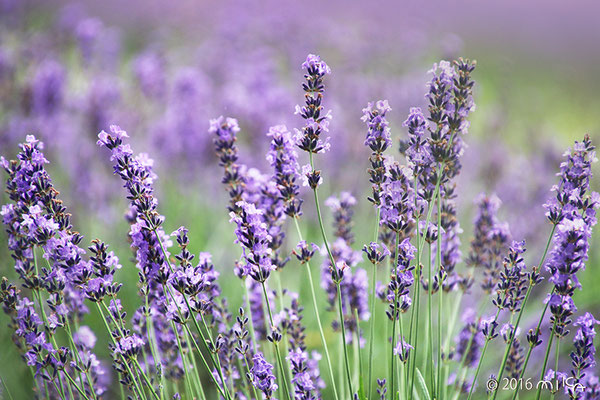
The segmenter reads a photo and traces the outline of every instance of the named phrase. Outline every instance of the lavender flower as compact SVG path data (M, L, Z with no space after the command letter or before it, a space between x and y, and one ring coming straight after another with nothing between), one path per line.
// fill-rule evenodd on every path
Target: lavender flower
M304 76L307 81L302 85L305 92L305 105L302 107L296 105L296 113L306 120L306 124L301 131L296 130L296 142L300 149L310 153L319 153L329 150L329 137L324 142L321 137L322 132L328 132L329 121L331 118L331 112L322 115L323 108L322 103L324 88L323 80L325 75L331 73L329 66L316 55L309 54L306 60L301 66L308 71Z
M571 372L574 379L573 385L566 386L566 392L571 399L576 399L585 398L586 386L581 384L582 378L586 376L588 370L592 368L596 365L595 356L595 349L593 341L595 337L596 333L594 326L600 323L589 313L578 318L574 325L580 326L574 338L574 342L575 350L570 355L573 368Z
M333 196L327 199L325 203L332 211L334 218L335 236L344 239L350 246L354 241L354 237L352 231L353 222L352 221L352 217L354 213L353 207L356 203L356 199L348 192L341 192L339 198Z
M406 121L404 121L403 126L407 127L409 136L406 152L407 159L414 165L416 174L420 174L420 172L429 167L433 161L429 141L424 137L428 127L427 122L420 108L412 107L410 111L409 115Z
M398 356L401 362L406 363L408 360L410 351L414 348L403 339L405 338L401 338L398 342L394 348L394 354Z
M299 348L294 351L291 351L287 357L291 365L293 374L292 381L295 387L294 391L295 395L295 399L302 400L312 400L317 398L311 393L314 391L315 387L311 376L307 369L309 369L307 365L308 357L307 353Z
M294 142L291 134L284 125L280 125L270 128L268 135L271 139L270 149L267 155L267 159L274 170L274 178L282 200L284 203L284 209L286 214L293 218L297 216L301 215L301 208L302 200L298 198L299 194L299 188L296 182L299 178L299 166L297 160L297 155L294 149Z
M224 169L224 175L222 183L227 185L230 198L230 202L229 211L238 211L236 204L242 200L242 193L244 189L245 179L244 175L236 162L238 159L238 150L236 144L236 135L240 128L236 119L221 117L210 121L209 133L215 135L214 143L216 152L219 159L219 163Z
M254 387L262 391L266 398L276 400L273 396L274 392L278 389L278 385L275 382L276 378L273 374L273 366L266 361L262 353L259 352L253 356L253 365L248 375Z
M272 239L267 230L267 226L262 220L263 211L257 210L254 205L243 201L236 204L241 210L240 215L230 212L231 221L236 223L237 227L235 232L237 237L237 242L241 244L244 249L243 263L242 268L244 272L243 275L248 275L258 282L265 282L275 268L270 259L271 251L269 244Z

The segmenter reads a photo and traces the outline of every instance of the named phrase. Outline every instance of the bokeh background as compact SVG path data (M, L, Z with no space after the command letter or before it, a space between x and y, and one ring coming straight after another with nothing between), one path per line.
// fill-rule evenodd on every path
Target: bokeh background
M301 125L301 118L294 114L294 105L302 101L300 65L308 53L320 54L334 71L327 79L325 107L333 109L332 151L318 161L325 177L324 196L350 190L358 199L355 232L359 246L369 241L373 210L366 200L368 151L363 144L365 128L360 118L367 101L388 99L393 110L389 114L395 146L407 133L401 125L411 106L424 106L427 72L435 61L460 57L477 59L475 98L477 109L472 115L459 191L463 246L468 246L474 210L471 202L479 192L496 193L503 202L501 217L509 222L514 238L528 240L528 263L536 263L549 231L542 206L549 194L564 150L587 132L600 143L599 26L596 19L600 9L595 1L455 1L451 2L341 1L322 2L146 0L88 2L0 0L0 154L10 159L27 134L34 134L44 141L52 177L73 216L74 226L90 241L98 236L110 244L125 265L118 275L126 284L120 296L130 313L138 306L135 269L127 243L126 200L118 179L112 176L107 153L95 145L97 133L114 122L130 134L136 152L147 152L156 164L159 211L166 216L166 232L185 224L190 230L192 251L211 251L233 311L242 301L232 271L238 248L233 246L233 229L228 222L225 193L207 129L209 119L224 115L238 118L242 129L239 136L242 162L264 169L268 127L284 123L291 129ZM16 398L31 398L31 381L6 328L6 315L0 315L0 373ZM584 289L576 294L575 304L600 316L600 235L595 233L588 267L581 279ZM3 231L0 235L0 274L15 278ZM294 265L288 267L290 288L303 294L306 289L299 285ZM305 207L312 238L318 242L311 207ZM546 287L539 289L530 312L533 321ZM106 337L101 336L97 352L107 360ZM309 329L308 344L319 347L319 337ZM101 331L94 314L85 322ZM291 249L296 239L292 232L286 246ZM598 191L600 180L596 177L591 186ZM310 327L312 315L308 312L305 319Z

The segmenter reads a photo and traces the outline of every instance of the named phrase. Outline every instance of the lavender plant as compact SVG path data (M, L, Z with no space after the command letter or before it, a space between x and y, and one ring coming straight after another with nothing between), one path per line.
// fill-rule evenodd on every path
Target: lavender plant
M595 372L595 327L599 322L588 312L578 315L575 292L584 286L577 275L586 267L600 195L590 189L595 151L588 135L565 154L550 200L544 206L551 230L539 263L532 264L524 239L512 236L509 225L499 219L501 200L493 194L477 196L472 236L465 258L460 250L466 239L458 219L457 186L473 102L475 62L463 59L435 64L426 90L427 110L409 108L405 138L394 137L388 118L392 110L387 100L369 102L362 112L367 131L369 194L355 197L347 190L326 199L334 229L328 228L320 200L329 175L316 168L317 157L330 151L329 129L335 132L331 111L324 111L330 66L318 56L310 54L304 63L304 104L295 107L303 125L292 132L282 124L268 128L267 173L245 163L237 141L244 133L236 119L222 116L211 120L209 128L228 198L226 208L233 231L226 251L239 257L232 265L214 267L210 252L192 253L191 233L184 225L169 234L167 219L160 212L153 161L146 153L134 154L127 132L114 125L98 134L97 144L109 151L114 174L121 180L128 206L124 217L130 228L126 238L137 273L138 307L129 311L119 297L126 282L119 273L126 268L107 243L95 238L86 248L52 182L42 142L29 135L13 162L2 158L8 199L1 212L7 235L16 281L1 279L0 298L17 351L30 370L36 398L79 399L266 399L447 399L497 397L508 381L513 400L529 389L537 396L600 399L600 384ZM62 100L62 73L59 66L48 65L36 75L33 94L35 111L48 116L56 112ZM159 53L149 52L133 61L140 91L153 102L165 97L165 64ZM79 29L82 52L90 59L97 23ZM355 221L355 208L363 200L374 206L374 218L366 227ZM231 314L226 295L238 289L244 297ZM85 322L96 315L105 331L93 331ZM526 387L528 368L540 377L537 385ZM319 285L314 281L311 263L320 258ZM305 240L303 229L318 228L318 239ZM195 89L182 84L182 96L195 97ZM109 344L102 352L96 344L101 333ZM531 370L533 357L540 357L539 370ZM98 354L106 354L112 366L110 370ZM492 375L483 389L481 379L492 370ZM357 245L357 238L368 237L368 243ZM297 280L299 267L306 278ZM570 344L570 329L577 329Z

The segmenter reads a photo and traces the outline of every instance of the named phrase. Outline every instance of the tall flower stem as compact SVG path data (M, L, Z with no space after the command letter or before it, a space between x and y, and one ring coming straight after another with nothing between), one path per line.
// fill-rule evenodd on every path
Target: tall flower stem
M484 346L482 350L480 358L478 362L477 366L472 385L469 392L468 399L469 400L471 399L476 385L477 378L479 374L481 367L488 345L491 340L490 336L486 337L486 338ZM493 321L497 321L498 317L500 313L500 309L499 308Z
M320 229L322 236L331 264L332 268L336 268L336 264L328 242L324 227L318 194L318 190L316 186L313 190L314 198L317 214ZM340 322L342 334L344 338L343 342L343 346L344 350L346 368L349 381L349 387L352 395L353 395L351 381L349 372L349 368L346 345L345 336L345 325L343 317L343 311L341 308L342 304L340 287L339 282L337 283L338 289L337 287L339 297L338 301L340 309L339 311L340 317ZM314 164L313 153L309 151L309 154L311 169L314 170Z
M560 338L557 338L556 345L555 363L555 367L554 370L556 379L558 382L558 367L560 352ZM551 398L553 400L555 399L555 395L558 390L558 388L554 388L553 391Z
M230 399L232 397L229 393L219 360L218 356L213 356L213 354L208 347L206 340L201 330L195 317L191 317L192 320L196 328L209 355L219 374L223 386L222 390L213 375L209 368L208 371L213 380L226 399ZM169 260L165 249L156 229L153 230L153 231L166 262L171 272L175 272ZM184 300L189 311L192 309L186 295L182 294ZM163 285L163 286L174 300L174 296L169 286ZM178 312L181 317L181 311L176 301L174 301ZM195 340L194 341L197 349L202 356ZM187 328L189 332L189 327L187 327ZM190 334L190 336L194 337Z
M284 390L288 399L291 400L290 394L287 382L284 365L281 356L279 347L278 342L274 340L273 343L275 349L277 360L281 374L281 379L283 383ZM266 304L266 307L268 311L270 322L271 327L274 328L275 326L272 314L270 303L267 292L265 282L261 282L264 296Z
M546 372L546 369L553 340L555 335L554 336L556 325L556 323L554 323L550 334L543 364L539 380L541 382L543 379ZM539 400L541 396L542 385L538 385L538 388L536 396L536 400ZM555 373L556 375L556 370Z
M139 398L145 399L144 393L141 389L129 365L122 355L120 356L128 372L131 377L133 382ZM104 324L106 329L110 336L114 346L117 346L117 343L112 333L105 316L103 311L99 303L96 303L99 313Z
M398 314L397 306L398 300L398 290L396 285L394 292L394 299L392 319L392 332L390 348L390 381L391 395L393 400L395 397L395 363L394 351L396 336L396 329ZM395 244L394 253L394 260L392 266L393 275L397 275L398 261L399 234L400 233L396 232ZM404 348L403 343L401 337L401 350L403 354Z
M432 282L433 284L432 275L432 260L431 243L428 246L428 286L427 295L428 299L427 303L428 313L428 333L429 339L427 344L428 350L425 355L426 359L425 365L429 364L430 375L430 379L432 387L432 396L435 398L436 389L435 391L434 365L433 360L434 344L432 308ZM438 232L438 238L440 236Z
M339 400L337 391L336 382L333 371L330 355L327 344L322 325L318 304L316 298L315 290L311 270L310 264L307 260L306 264L306 268L308 276L308 280L311 292L311 296L317 322L318 327L326 358L327 364L335 399ZM297 233L301 242L303 239L302 234L299 226L297 218L293 218Z
M415 306L411 312L411 325L410 329L411 333L411 342L413 338L412 334L414 331L414 347L413 351L414 355L412 359L413 360L410 373L410 389L409 394L412 394L414 386L416 367L416 362L418 342L418 336L417 334L419 322L420 306L420 276L421 272L420 255L422 253L426 238L417 236L417 253L416 257L417 261L417 265L415 269L415 287L414 292L415 302ZM433 195L428 205L428 210L425 222L425 228L429 225L433 209L431 205L436 200L439 193L441 181L441 175L437 180ZM419 233L417 228L417 234Z
M441 238L442 226L442 201L441 196L438 196L437 201L437 230L438 234L437 241L437 255L436 259L437 261L436 270L439 275L438 291L439 295L438 300L438 314L437 351L437 368L436 372L437 376L437 382L435 386L434 397L437 392L438 398L441 397L441 380L442 350L442 326L441 319L443 299L443 275L441 274L442 264L441 252L442 242Z
M371 398L372 378L373 354L375 330L375 312L376 290L377 271L377 267L375 263L372 264L371 285L372 283L370 298L370 323L369 348L368 383L367 382L368 390L368 398ZM376 206L376 213L374 234L373 241L377 242L379 233L380 213L380 208Z
M253 318L252 314L252 310L250 306L250 296L247 284L246 283L246 277L242 277L241 280L244 292L246 297L246 301L249 317L249 328L253 351L255 354L257 351L257 343L254 326Z
M550 233L545 249L543 253L540 261L538 265L541 270L544 262L556 229L556 224L554 224ZM518 314L517 323L515 327L515 333L518 326L524 309L529 297L530 292L532 288L531 281L521 307L521 309ZM519 378L522 379L524 375L532 352L534 347L533 344L530 344ZM548 303L546 303L544 307L543 311L540 317L536 328L536 332L539 332L544 317L548 307ZM512 399L515 400L518 395L520 385L518 385L514 393ZM552 294L555 292L553 287ZM511 349L508 347L507 352ZM500 378L502 376L499 374Z
M352 386L352 381L350 371L348 353L347 351L345 325L343 321L343 315L342 300L340 282L336 282L337 290L338 305L339 317L342 322L341 323L342 340L345 365L346 374L348 385L350 391L350 395L353 396L354 392Z

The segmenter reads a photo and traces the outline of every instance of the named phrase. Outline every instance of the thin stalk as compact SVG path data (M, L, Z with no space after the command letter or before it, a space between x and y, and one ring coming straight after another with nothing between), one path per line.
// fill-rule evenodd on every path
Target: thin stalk
M193 322L202 340L201 340L213 363L218 372L223 386L222 389L225 399L232 399L228 389L227 384L222 371L219 360L218 355L213 354L208 347L207 342L195 316L193 314L191 318ZM188 310L192 310L188 300L186 296L183 296L185 302ZM210 376L213 377L213 381L219 386L211 371L207 366ZM174 301L174 297L169 287L167 288ZM188 328L189 335L193 340L193 336L189 330L189 326ZM177 305L178 313L182 315L176 302L174 303ZM194 344L196 344L197 349L201 355L201 353L197 346L195 339L194 340ZM211 344L213 343L211 337Z
M4 389L3 392L7 394L9 399L9 400L13 400L13 398L5 381L1 376L0 378L0 382L2 382L2 385Z
M325 354L334 395L335 399L339 400L338 395L337 389L332 366L330 355L324 333L320 316L319 309L316 298L315 290L311 270L310 263L306 261L306 268L308 276L308 280L311 292L311 296L313 305L313 308L315 312L318 327ZM301 231L298 223L298 219L294 218L295 225L300 241L303 240Z
M346 375L351 397L354 393L352 386L352 381L350 371L348 353L347 354L346 337L345 326L343 316L342 300L340 282L336 282L337 287L338 301L338 305L339 317L341 321L341 328L343 344L344 359L345 363Z
M402 368L402 372L400 375L402 379L403 380L399 380L399 389L400 387L404 390L405 394L405 398L408 398L406 391L407 390L406 373L405 375L406 359L405 361L399 364L399 370L401 366ZM404 352L404 347L403 342L404 338L403 329L402 314L400 314L398 318L399 320L400 335L401 345L401 350L403 354Z
M373 354L375 330L375 312L376 290L377 268L376 264L372 264L371 285L372 283L370 299L370 323L369 346L369 356L367 392L368 394L368 398L371 398L372 379ZM376 223L374 231L374 237L373 241L377 243L379 230L380 214L380 208L376 206Z
M215 366L219 365L218 370L221 381L223 384L222 390L212 374L212 372L207 366L209 374L213 379L219 390L224 396L227 400L231 398L218 361L218 356L216 363L212 353L207 347L206 341L202 332L198 325L196 318L192 316L192 320L202 339L202 341L208 352ZM174 272L173 268L169 260L168 256L160 238L155 228L153 231L158 242L166 262L171 272ZM186 295L182 294L189 311L191 308L189 302ZM169 286L165 286L167 290L174 300L174 297ZM179 305L175 302L178 312L181 316L181 312L179 308ZM194 337L190 333L190 336ZM196 343L195 339L194 341L195 345ZM198 346L196 345L196 346L198 350Z
M81 396L83 396L84 399L89 400L90 400L83 390L79 387L69 374L65 371L63 371L64 374L71 383L77 390Z
M194 375L195 379L194 378L194 383L198 392L200 393L201 399L205 400L206 398L200 378L198 371L199 371L195 357L193 353L189 351L188 356L191 361L192 367L195 372L193 375ZM191 339L189 334L187 330L183 330L186 335L186 340L190 343L191 343Z
M363 374L363 366L360 347L360 323L359 316L357 308L354 308L354 315L356 322L356 350L358 361L358 366L359 382L361 378L362 380Z
M280 309L282 311L284 310L283 291L281 281L279 274L283 270L279 270L274 272L276 284L278 288ZM283 344L284 355L289 355L289 350L287 338L287 334L285 331L283 334L284 339ZM292 380L292 373L290 368L290 364L286 364L286 368L285 370L287 378L290 383Z
M418 338L417 332L419 323L420 305L420 254L422 253L425 242L425 238L423 237L417 236L417 265L415 269L415 284L416 286L414 292L416 299L416 307L411 312L411 336L413 331L415 336L414 339L415 344L413 350L414 354L411 371L410 386L409 394L412 396L414 385L414 380L416 369L416 362ZM437 180L433 195L428 205L428 210L425 222L425 228L429 225L433 209L430 204L436 200L439 193L441 181L441 173ZM414 315L414 325L413 322L413 313Z
M557 338L556 345L555 364L555 368L554 368L556 380L558 380L558 374L557 376L559 358L560 352L560 338ZM555 391L553 388L553 392L551 398L553 400L555 399L555 395L558 390L558 388L557 387Z
M244 292L245 290L247 309L248 309L249 321L249 328L253 351L255 354L257 351L257 344L254 326L251 307L250 308L249 291L246 283L246 279L245 277L241 279L241 280Z
M276 356L279 366L281 373L281 379L283 383L284 390L288 399L291 400L290 394L285 373L284 364L282 360L278 344L276 341L272 341L276 352ZM275 326L270 305L270 301L269 301L265 283L264 281L261 283L270 321L271 327L274 328Z
M429 335L428 345L428 349L425 353L426 360L425 365L429 364L430 374L430 379L432 386L432 397L437 397L435 396L436 390L435 385L433 356L434 348L433 322L432 311L432 282L433 284L432 275L432 255L431 242L428 245L428 287L427 294L428 300L427 304L428 310L428 331ZM438 230L438 238L441 236ZM438 243L438 249L439 247L439 241Z
M392 332L390 350L390 383L391 390L390 392L393 400L395 397L395 363L394 350L396 329L396 325L398 314L397 306L398 298L398 289L396 284L394 292L394 299L392 319ZM397 276L398 260L399 234L400 233L396 232L394 253L394 261L392 265L392 274ZM402 340L401 342L401 351L404 351Z
M477 367L473 381L469 392L468 399L469 400L471 399L474 389L476 385L477 378L481 368L482 362L484 358L488 345L491 340L489 337L486 337L485 344L482 350L480 358ZM500 309L498 309L494 321L497 321L500 311Z
M556 325L556 323L554 323L552 329L548 343L542 368L539 380L541 382L543 379L545 374L550 352L551 346L554 338L554 334ZM538 385L538 388L536 396L536 400L539 400L541 395L541 390L543 385Z
M538 266L541 270L551 243L554 233L556 229L556 224L554 224L551 231L548 239L543 253ZM530 282L527 292L526 296L523 301L517 320L517 324L515 327L515 333L518 326L522 314L528 300L529 294L531 290L532 283ZM533 348L534 347L530 344L527 355L522 368L519 379L521 380L523 377L531 355ZM537 325L537 331L539 331L544 317L548 307L548 303L546 303ZM517 396L520 388L518 384L512 398L514 400L518 397ZM551 294L553 294L555 289L553 287Z
M442 326L441 319L443 296L443 283L441 273L440 278L438 292L439 292L438 311L438 323L437 342L438 346L437 369L437 384L433 387L435 388L433 397L436 398L435 394L437 393L439 398L441 391L441 375L442 353ZM437 203L437 211L438 215L437 226L438 235L437 240L437 264L436 269L437 273L440 273L442 268L441 261L441 249L442 245L441 240L442 221L441 223L442 215L442 202L441 196L438 196Z
M134 375L124 357L121 354L120 356L129 374L132 378L138 397L145 399L144 393L141 389ZM113 343L113 345L117 346L116 341L109 326L105 316L99 303L95 303L96 305L102 320Z

